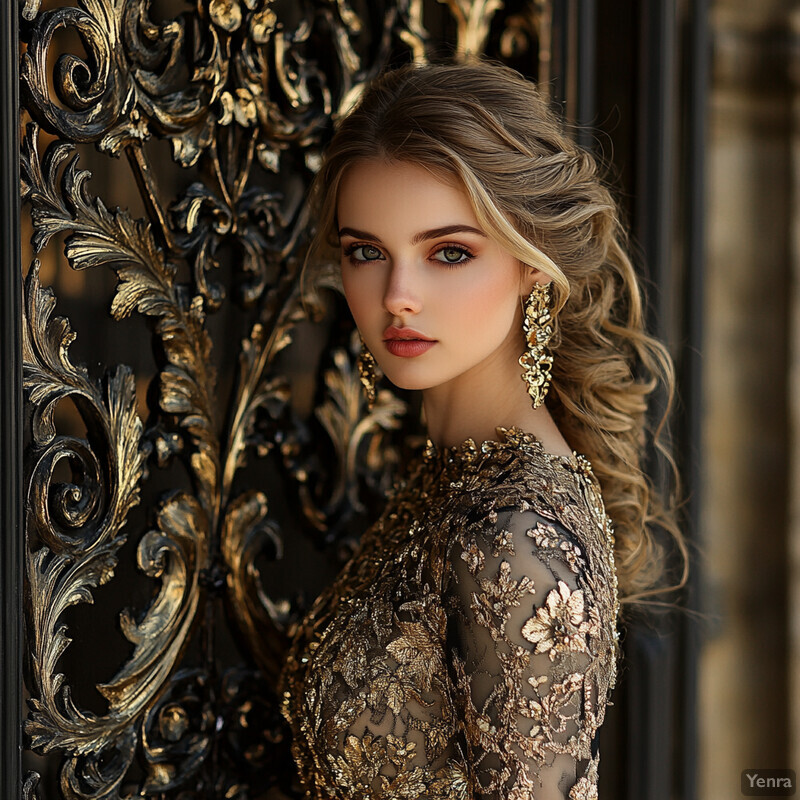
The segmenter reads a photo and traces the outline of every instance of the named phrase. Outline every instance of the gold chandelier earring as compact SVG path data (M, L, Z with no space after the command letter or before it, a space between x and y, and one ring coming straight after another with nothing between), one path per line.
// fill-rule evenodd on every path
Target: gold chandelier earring
M525 303L523 321L523 327L527 344L526 350L519 359L519 363L523 368L523 377L534 408L538 408L543 404L550 384L553 359L548 348L549 342L553 334L551 307L550 284L537 284L533 288Z
M368 409L371 411L374 406L376 398L376 362L374 357L361 338L361 348L357 360L357 367L361 383L365 391Z

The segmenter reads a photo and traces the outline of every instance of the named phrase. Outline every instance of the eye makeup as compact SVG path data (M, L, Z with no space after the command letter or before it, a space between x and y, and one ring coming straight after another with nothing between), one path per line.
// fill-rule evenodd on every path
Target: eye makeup
M449 268L462 266L475 258L475 254L468 246L458 243L443 243L436 246L434 250L427 256L427 260L432 261ZM351 263L355 265L386 260L386 257L376 245L363 242L352 242L342 248L343 257L348 258ZM453 254L457 254L455 261L447 257Z
M429 258L429 260L433 260L448 267L457 267L462 266L475 258L474 252L469 248L462 244L454 243L445 243L437 246ZM458 260L450 260L447 256L448 253L458 253ZM436 258L440 254L444 256L443 258Z
M349 259L352 264L356 265L385 259L379 248L372 244L360 242L353 242L343 248L343 256ZM362 251L362 256L366 255L367 251L374 251L375 257L363 257L359 258L355 256L359 250Z

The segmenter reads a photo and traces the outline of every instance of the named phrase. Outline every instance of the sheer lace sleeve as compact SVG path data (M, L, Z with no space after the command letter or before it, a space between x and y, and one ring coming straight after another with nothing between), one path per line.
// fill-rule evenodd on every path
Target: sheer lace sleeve
M596 733L603 718L609 685L614 680L614 655L607 645L614 623L612 609L599 606L593 586L584 549L564 527L531 511L498 513L495 524L460 531L450 549L444 595L448 616L447 651L455 685L476 800L589 800L596 797L597 750Z

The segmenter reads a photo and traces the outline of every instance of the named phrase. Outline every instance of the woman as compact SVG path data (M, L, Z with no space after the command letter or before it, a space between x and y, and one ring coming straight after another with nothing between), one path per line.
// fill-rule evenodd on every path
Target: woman
M374 362L397 387L421 390L430 443L399 479L382 517L364 536L355 555L298 628L282 681L283 711L294 732L293 750L304 788L312 798L500 798L509 799L597 798L598 732L616 675L618 595L637 601L656 583L662 559L645 524L658 518L682 541L671 520L656 504L641 469L646 401L660 376L671 386L670 361L663 347L643 332L640 296L614 204L597 177L595 161L567 138L533 86L508 68L484 64L404 67L379 78L337 130L314 187L320 225L312 253L331 245L339 255L344 293L363 340L362 381L374 398ZM617 531L615 539L599 493L601 488Z

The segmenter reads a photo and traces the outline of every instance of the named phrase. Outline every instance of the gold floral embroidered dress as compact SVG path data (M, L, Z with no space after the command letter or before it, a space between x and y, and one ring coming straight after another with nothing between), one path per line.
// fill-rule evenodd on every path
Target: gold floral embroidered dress
M514 428L498 430L502 440L477 446L472 441L438 452L430 445L398 483L382 517L363 537L358 551L299 626L282 679L283 711L293 730L293 751L308 798L555 800L597 799L597 734L616 675L618 602L611 531L589 463L580 456L565 457L548 454L534 437Z

